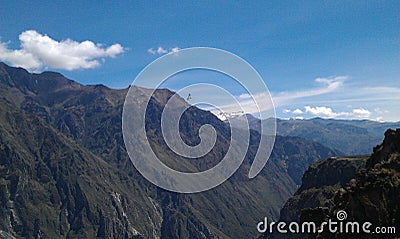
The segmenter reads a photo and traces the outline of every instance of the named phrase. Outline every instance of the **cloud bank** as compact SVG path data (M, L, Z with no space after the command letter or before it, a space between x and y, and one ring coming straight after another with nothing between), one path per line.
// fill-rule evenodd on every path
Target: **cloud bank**
M380 121L398 121L400 96L400 88L383 86L374 87L361 85L346 84L348 76L333 76L335 77L317 78L313 81L318 85L313 88L279 92L274 92L271 94L273 99L275 108L279 110L278 114L283 113L282 117L288 116L292 118L300 119L313 117L346 119L366 119ZM270 108L257 108L253 99L262 100L269 96L264 93L256 94L252 96L246 93L242 93L235 96L237 100L243 107L246 113L253 114L257 114L260 110L261 112L270 110ZM223 111L230 112L234 111L233 105L222 101L218 106Z
M312 97L326 94L331 93L336 91L342 87L344 81L348 79L348 76L334 76L336 77L320 78L315 79L315 82L321 86L310 89L307 89L295 91L274 93L271 95L273 99L274 105L277 108L284 105L288 105L295 101L298 101L298 99ZM253 98L259 101L263 100L269 97L266 92L264 92L251 96L246 93L244 93L236 97L238 101L245 110L246 108L246 113L250 114L267 111L272 109L273 105L268 105L268 108L259 108L255 104ZM229 112L233 111L237 104L222 104L218 106L225 112ZM303 112L299 109L293 113L298 115Z
M363 108L359 108L353 109L349 112L347 111L335 112L332 108L324 106L318 106L314 107L310 106L304 106L304 111L297 109L293 110L293 111L288 109L282 110L286 114L291 113L297 115L302 115L307 113L313 116L324 118L330 118L345 117L361 119L367 119L371 116L371 112L368 110Z
M119 44L114 44L108 47L104 47L102 44L94 43L88 40L79 42L68 39L60 41L57 41L46 35L43 35L34 30L23 31L19 36L19 40L21 45L20 49L14 50L8 48L8 43L2 42L0 40L0 60L7 62L14 66L21 67L34 71L49 67L55 69L70 70L94 68L100 66L100 60L104 61L108 57L114 58L126 50Z

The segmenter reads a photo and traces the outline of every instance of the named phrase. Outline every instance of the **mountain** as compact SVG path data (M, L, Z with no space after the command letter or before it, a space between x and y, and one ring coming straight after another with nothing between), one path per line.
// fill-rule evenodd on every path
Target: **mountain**
M103 160L75 143L46 124L40 119L26 113L0 101L0 202L0 228L4 230L26 238L83 238L106 237L110 236L116 238L142 238L138 230L148 237L155 233L154 223L160 223L160 219L156 217L157 213L145 192L136 182L126 182L127 175L111 167ZM132 216L136 214L144 215L141 222ZM152 227L154 231L146 231Z
M330 206L333 204L333 198L336 192L341 188L346 186L354 176L356 172L365 166L367 157L334 158L330 158L316 162L310 166L304 174L301 187L296 192L285 204L280 213L280 220L287 223L294 222L300 222L301 220L302 211L313 208L317 211ZM295 239L308 238L308 234L288 234L284 235L276 232L272 235L270 235L266 238L275 239Z
M300 137L320 143L330 148L339 150L346 155L365 155L369 154L371 149L382 141L384 132L389 128L396 128L400 127L400 122L379 122L367 120L343 120L331 119L314 118L305 120L291 119L287 120L281 119L276 119L277 129L277 135ZM233 120L242 120L246 117L248 120L250 127L255 130L260 131L260 120L251 115L247 114L233 116ZM267 122L272 119L266 119Z
M385 138L382 143L374 148L372 155L366 158L362 157L346 158L330 158L313 164L304 175L302 185L291 199L287 201L281 212L281 221L314 222L318 225L330 218L336 219L336 213L343 210L347 213L347 221L356 222L372 222L371 231L377 226L400 228L400 209L398 203L400 199L400 129L394 130L388 129L385 134ZM378 238L397 238L400 234L399 230L392 234L373 235L360 233L354 234L329 233L325 230L321 233L308 235L302 234L281 234L265 235L266 238Z
M0 229L16 236L31 238L143 238L248 238L257 235L256 223L265 216L277 219L279 210L296 189L296 184L300 184L300 176L310 164L320 159L336 155L339 153L315 142L295 137L278 137L271 157L261 174L250 181L247 177L253 156L257 149L260 136L256 131L251 131L251 144L245 161L236 173L226 182L216 188L202 193L192 194L173 193L156 187L143 178L133 166L125 149L121 128L121 119L124 100L128 89L115 90L102 85L85 86L66 78L59 73L51 72L32 74L21 68L14 68L0 62L0 99L3 117L1 123L1 190ZM146 122L147 136L153 149L166 165L180 170L197 171L206 169L218 163L229 145L230 128L211 113L191 106L180 119L180 132L185 142L193 146L199 142L198 129L206 123L213 125L218 136L216 145L210 153L198 160L188 160L178 156L169 149L162 137L159 124L163 108L174 93L166 89L156 90L150 102ZM143 98L137 97L134 107L142 107ZM133 87L138 95L147 89ZM144 157L138 149L136 157ZM182 100L179 104L187 104Z

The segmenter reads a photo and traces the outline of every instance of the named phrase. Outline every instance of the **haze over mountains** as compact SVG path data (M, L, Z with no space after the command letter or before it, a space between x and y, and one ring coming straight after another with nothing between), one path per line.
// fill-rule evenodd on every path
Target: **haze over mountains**
M386 129L390 128L394 129L400 127L400 122L380 122L368 120L345 120L331 119L314 118L305 120L295 119L291 119L287 120L283 119L277 119L277 134L284 136L292 136L306 138L322 144L330 148L339 150L348 156L357 155L365 155L371 153L371 149L382 141L384 136L383 135ZM243 120L243 117L247 117L249 123L249 127L260 132L260 120L250 115L246 114L232 117L235 120ZM266 119L267 121L271 119Z
M121 129L122 109L127 89L117 90L100 85L85 86L66 78L59 73L51 72L32 74L21 68L15 68L0 62L0 229L18 237L35 238L250 238L258 235L256 224L265 217L278 219L280 209L301 183L303 174L311 164L319 160L344 154L342 150L335 150L314 141L296 136L278 136L270 159L260 175L250 181L247 176L254 155L258 147L259 133L255 130L251 131L250 147L244 162L237 172L226 182L214 189L198 194L179 194L166 191L156 187L141 176L133 166L125 149ZM217 143L211 152L198 160L189 160L176 155L167 147L160 130L160 119L163 108L168 100L174 93L165 89L156 91L150 102L146 122L147 135L153 149L165 164L180 170L199 171L212 167L223 157L229 145L230 127L209 112L191 106L184 114L180 122L180 133L187 144L195 145L199 142L198 129L206 123L214 126L218 136ZM146 89L134 87L138 94ZM143 100L138 98L136 103L139 108ZM358 128L348 123L349 129ZM144 157L138 152L137 157Z

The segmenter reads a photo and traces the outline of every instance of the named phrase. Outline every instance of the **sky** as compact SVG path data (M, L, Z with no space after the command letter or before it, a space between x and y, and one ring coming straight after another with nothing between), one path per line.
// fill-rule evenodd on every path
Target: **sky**
M244 59L260 74L268 88L273 100L277 117L301 119L315 117L349 119L368 119L382 121L400 121L400 3L396 1L143 1L112 2L108 1L63 2L59 1L5 1L0 6L0 60L10 65L23 67L34 73L48 70L60 72L69 78L84 84L103 84L112 88L126 88L145 67L160 56L191 47L213 47L231 52ZM175 90L197 82L215 83L232 91L235 97L245 105L247 113L255 113L251 106L252 98L221 73L195 69L193 72L183 72L173 77L162 86ZM200 90L193 97L211 98L216 96ZM218 106L229 112L229 104L221 100ZM264 99L265 91L252 96Z

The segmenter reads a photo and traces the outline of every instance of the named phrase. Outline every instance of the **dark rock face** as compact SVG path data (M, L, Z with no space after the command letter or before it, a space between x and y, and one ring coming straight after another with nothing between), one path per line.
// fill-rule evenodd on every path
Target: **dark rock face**
M285 140L280 144L275 145L274 149L281 149L276 152L283 152L283 154L277 155L275 156L282 159L281 160L285 165L287 167L288 173L297 185L301 185L303 179L302 178L308 167L319 159L323 159L322 155L336 156L342 153L336 150L332 150L318 143L317 144L312 141L303 139L298 137L285 137L277 136L278 142L281 138ZM314 157L319 154L321 156Z
M326 230L322 233L306 235L283 235L275 234L267 238L384 238L397 238L400 234L399 230L400 226L400 137L400 129L394 130L390 129L386 131L383 143L375 147L372 155L366 160L362 158L329 159L315 163L308 169L303 178L303 184L293 197L288 200L281 212L281 220L286 221L311 221L319 225L328 219L337 220L337 212L343 210L347 213L347 222L372 222L371 231L375 231L375 227L396 227L396 233L390 234L360 234L328 233Z
M294 195L294 196L287 201L281 211L280 216L280 220L288 223L292 222L311 221L322 221L326 217L325 214L329 207L333 205L333 198L335 194L340 188L345 186L354 176L357 171L364 167L367 157L355 157L353 158L330 158L316 162L310 166L303 176L303 182L301 186ZM267 237L269 238L306 238L309 236L305 234L289 234L285 235L276 233Z
M48 126L39 118L30 116L0 101L0 194L1 199L0 214L0 228L26 238L91 238L100 237L123 238L142 238L138 230L145 232L143 225L131 225L132 214L148 215L143 218L144 223L151 224L152 220L156 221L150 208L142 208L145 204L151 205L143 191L136 189L134 184L122 184L117 176L126 177L126 175L117 172L102 160ZM127 192L137 190L136 198L131 197Z
M399 229L400 227L400 135L400 129L395 130L390 130L386 131L383 143L374 148L374 152L368 160L365 170L361 170L351 182L348 186L340 190L335 197L335 203L331 210L331 213L341 210L345 210L348 215L348 220L365 222L364 221L372 222L373 226L393 226ZM400 235L398 230L396 235L384 235L375 238L387 238L391 236L395 237ZM366 235L354 236L352 238L361 238ZM334 235L338 238L345 238L340 235Z
M187 195L171 193L153 186L140 175L133 166L125 150L121 129L122 108L127 90L113 90L101 85L85 86L72 81L57 73L51 72L31 74L23 69L10 67L0 62L0 103L2 116L0 124L0 229L14 235L29 238L158 238L248 238L258 234L255 226L262 217L277 218L281 207L299 183L298 168L304 171L309 164L319 159L334 156L336 152L314 142L298 138L278 137L272 156L266 167L257 178L250 180L246 177L251 164L251 158L257 150L259 134L252 131L250 149L243 165L229 180L218 187L203 193ZM167 90L157 90L148 109L151 114L146 120L147 133L152 147L165 163L176 169L199 171L214 165L226 151L230 132L228 127L209 112L192 107L184 115L180 123L182 138L189 144L194 145L199 141L198 130L203 123L215 125L219 139L215 148L201 160L187 160L179 157L166 147L158 128L162 109L173 93ZM138 94L146 89L134 87ZM136 103L140 105L142 100L139 96Z

